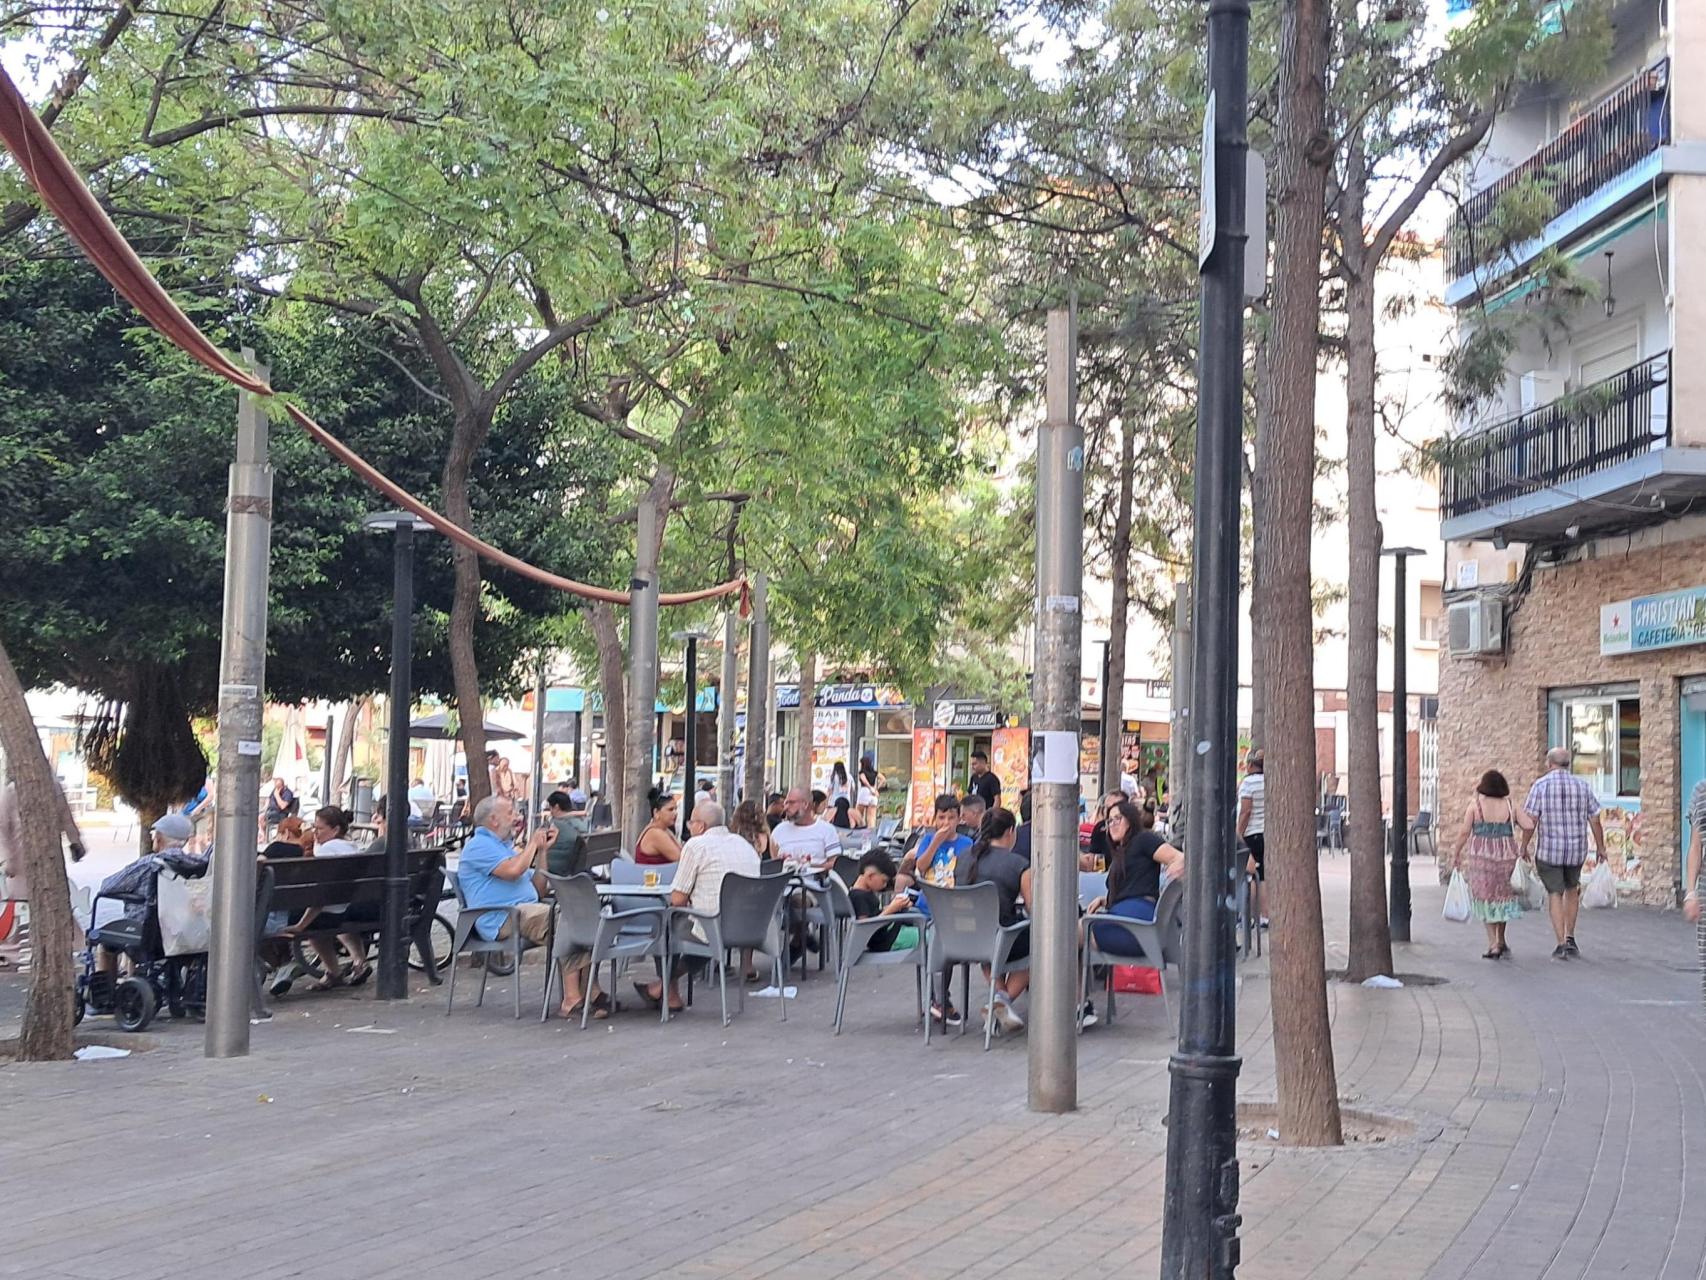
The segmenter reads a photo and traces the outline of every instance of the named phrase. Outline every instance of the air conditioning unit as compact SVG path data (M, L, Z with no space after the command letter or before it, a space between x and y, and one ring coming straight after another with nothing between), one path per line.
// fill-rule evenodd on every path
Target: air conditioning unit
M1504 650L1504 601L1500 596L1480 594L1468 599L1451 603L1448 608L1449 647L1453 657L1484 657L1501 655Z

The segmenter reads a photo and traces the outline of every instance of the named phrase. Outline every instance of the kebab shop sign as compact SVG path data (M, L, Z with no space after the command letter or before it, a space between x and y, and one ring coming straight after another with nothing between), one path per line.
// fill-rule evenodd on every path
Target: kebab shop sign
M1602 606L1600 644L1602 656L1624 655L1706 643L1706 585L1613 602Z

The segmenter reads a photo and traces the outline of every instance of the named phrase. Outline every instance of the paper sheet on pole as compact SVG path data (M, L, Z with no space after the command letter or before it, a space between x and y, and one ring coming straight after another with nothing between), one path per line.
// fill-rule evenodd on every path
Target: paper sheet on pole
M1079 738L1077 733L1069 731L1044 731L1033 733L1031 749L1031 779L1033 783L1058 784L1076 784L1079 780Z

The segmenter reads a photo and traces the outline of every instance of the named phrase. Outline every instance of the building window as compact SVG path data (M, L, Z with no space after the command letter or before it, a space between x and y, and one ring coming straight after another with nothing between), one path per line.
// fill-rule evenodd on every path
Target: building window
M1444 622L1444 608L1442 586L1434 583L1421 583L1419 589L1419 612L1417 640L1420 644L1438 646L1442 641Z
M1550 738L1552 746L1566 746L1573 752L1572 772L1588 781L1603 799L1640 797L1641 714L1639 700L1632 688L1586 692L1554 693L1550 698Z

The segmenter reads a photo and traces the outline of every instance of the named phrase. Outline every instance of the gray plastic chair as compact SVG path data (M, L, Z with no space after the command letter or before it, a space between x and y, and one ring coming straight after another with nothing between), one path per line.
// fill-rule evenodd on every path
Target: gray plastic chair
M1174 880L1164 885L1156 905L1155 920L1151 922L1104 914L1084 917L1081 922L1083 943L1078 1028L1082 1032L1083 1006L1089 990L1091 969L1097 965L1122 965L1155 970L1159 974L1164 1006L1171 1027L1172 1017L1165 979L1165 968L1169 963L1178 968L1182 960L1182 934L1180 914L1183 902L1183 880ZM1101 928L1111 927L1129 933L1143 950L1141 958L1102 950L1097 944L1096 933L1091 924ZM1106 990L1107 1022L1111 1026L1115 1016L1113 984L1110 974Z
M1029 929L1028 921L1004 927L999 924L1000 893L994 883L985 882L962 888L947 888L920 884L930 913L928 973L942 976L946 985L948 971L957 965L967 965L965 1001L969 1005L970 964L987 964L990 968L990 984L985 1016L985 1051L989 1048L993 1034L996 981L1008 973L1029 967L1029 959L1009 960L1009 955L1019 936ZM930 1018L926 1018L926 1046L930 1038ZM962 1019L969 1015L969 1009L964 1009Z
M447 1017L453 1010L457 966L456 961L463 954L490 955L495 954L512 956L515 985L515 1018L521 1017L521 962L523 954L527 949L541 944L530 942L523 937L520 926L520 912L517 906L491 907L468 907L458 875L450 873L449 878L455 890L457 904L446 1011ZM480 917L494 911L503 912L510 935L493 940L484 939L474 928ZM482 1005L490 968L483 963L477 1007Z
M625 858L619 858L610 863L610 882L614 885L643 885L646 873L657 873L660 884L667 885L672 884L678 864L670 863L643 866Z
M899 826L899 818L881 818L877 825L877 841L885 841L895 834Z
M666 912L663 990L659 1021L669 1020L668 995L673 961L678 958L703 958L711 961L717 972L723 1025L730 1023L727 1002L727 957L731 949L748 948L762 950L773 945L775 920L792 880L792 875L785 873L768 876L726 875L722 881L719 913L711 914L688 907L669 907ZM783 1022L786 1018L785 973L781 946L776 946L772 956L774 981ZM684 926L696 921L706 934L703 942ZM744 1012L744 982L738 989L739 1008Z
M571 950L590 950L589 975L595 976L600 965L609 960L611 967L610 991L615 989L617 966L640 958L662 957L664 913L654 907L606 913L592 878L584 873L566 877L547 875L556 907L547 941L550 959L542 1004L541 1021L547 1021L553 986L561 984L560 958ZM584 1031L590 1012L590 1002L582 999L581 1026Z
M1107 875L1103 872L1079 872L1078 900L1080 909L1085 909L1098 898L1105 896L1107 887Z
M844 1016L850 970L861 963L876 966L911 964L915 969L915 989L919 1019L925 1020L924 980L928 959L928 920L921 912L907 911L860 920L854 918L850 897L839 881L831 880L827 888L837 918L845 916L848 921L838 941L837 995L834 1008L833 1026L836 1034L840 1033ZM919 937L913 946L889 951L869 950L872 937L890 925L917 927Z

